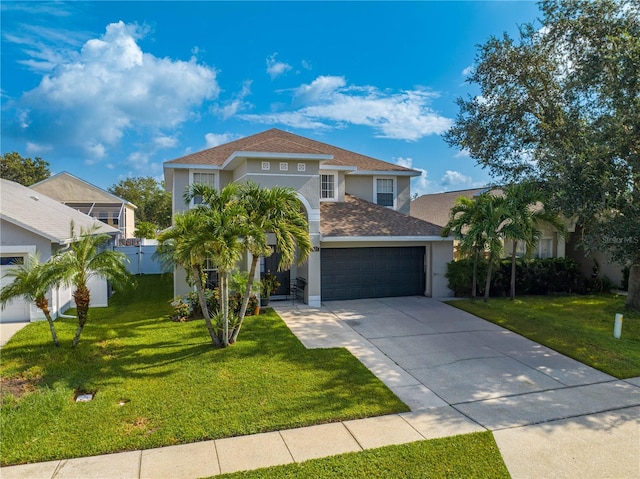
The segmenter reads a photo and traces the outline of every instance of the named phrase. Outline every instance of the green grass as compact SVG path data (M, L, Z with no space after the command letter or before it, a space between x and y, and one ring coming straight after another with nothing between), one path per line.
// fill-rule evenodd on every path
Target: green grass
M247 318L237 344L224 350L213 349L203 321L179 323L168 320L172 283L170 278L158 276L141 276L136 291L116 294L110 301L110 308L94 308L76 350L70 348L76 325L74 318L55 321L62 347L54 348L46 322L32 323L16 334L2 350L0 373L3 383L1 417L2 423L1 464L8 465L156 447L406 411L407 406L345 349L306 350L274 312ZM11 381L21 379L33 385L33 390L20 397L8 393ZM75 390L96 391L95 400L85 403L74 403Z
M329 478L360 479L383 478L405 479L426 478L484 478L497 479L510 477L491 432L483 432L381 448L353 453L245 472L216 476L222 479L314 479Z
M487 304L477 299L474 303L470 300L450 301L451 305L469 312L513 331L588 365L621 379L640 376L640 314L625 310L623 297L612 295L589 295L587 296L545 296L516 298L513 302L506 298L491 299ZM616 313L622 313L624 316L621 339L613 338L614 317Z

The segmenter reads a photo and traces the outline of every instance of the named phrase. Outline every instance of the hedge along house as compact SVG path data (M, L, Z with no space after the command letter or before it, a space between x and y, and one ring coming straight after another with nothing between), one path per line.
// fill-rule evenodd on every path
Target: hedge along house
M42 194L16 183L2 179L0 185L0 287L11 283L12 278L4 276L16 264L23 264L29 254L39 253L41 263L46 261L56 253L69 247L72 240L70 236L70 224L73 220L77 234L83 229L98 225L98 233L107 233L114 238L120 233L117 229L97 221L89 216ZM41 311L32 304L21 298L17 298L7 304L6 308L0 312L0 322L37 321L46 319ZM51 312L54 318L73 305L72 289L66 287L55 288L47 295ZM92 306L107 306L108 298L108 286L106 280L93 277L89 283Z
M254 181L264 187L280 186L294 188L304 207L314 250L305 264L277 274L281 287L275 294L288 295L296 278L304 279L304 302L312 306L320 306L320 301L395 296L424 295L438 297L451 295L444 273L453 253L453 239L441 237L439 226L408 216L411 195L410 180L420 172L276 129L266 131L164 163L165 186L172 193L174 214L195 206L184 202L183 194L191 183L204 183L219 189L232 182ZM174 289L176 296L190 292L184 271L177 270L174 276ZM261 259L261 273L276 272L279 256L275 253L270 257ZM247 256L242 267L247 269L251 259Z

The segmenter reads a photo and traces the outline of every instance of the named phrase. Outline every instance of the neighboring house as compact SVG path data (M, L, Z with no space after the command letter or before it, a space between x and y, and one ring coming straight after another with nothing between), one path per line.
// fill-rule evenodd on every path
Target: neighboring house
M422 195L411 202L410 211L411 216L434 224L443 227L447 224L450 218L450 211L453 207L457 198L461 196L473 199L488 189L486 188L476 188L442 193ZM542 225L541 229L542 235L534 251L530 252L530 256L534 258L560 258L565 257L566 253L567 238L560 236L555 228ZM510 256L512 245L511 241L505 241L504 256ZM520 242L518 248L519 255L525 255L525 245ZM567 221L567 228L570 233L574 230L575 226ZM491 193L500 194L501 189L494 189Z
M305 264L278 275L282 286L276 294L287 295L295 278L304 278L304 299L308 305L319 306L321 301L373 297L423 295L438 297L451 295L445 276L446 265L452 258L452 238L441 238L441 227L409 216L410 180L420 172L276 129L272 129L164 163L165 185L172 194L174 214L192 207L183 201L183 192L192 183L205 183L219 189L232 182L254 181L264 187L281 186L294 188L305 209L314 250ZM189 289L183 272L178 271L174 277L175 294L185 294ZM261 260L261 272L277 272L278 254Z
M135 224L135 205L115 195L66 172L62 172L33 185L30 188L115 228L120 231L119 241L134 238Z
M28 254L38 253L42 262L47 261L52 255L69 247L70 241L70 222L74 222L77 234L83 228L89 228L95 224L99 224L99 232L117 236L119 231L38 192L13 182L2 179L0 185L0 287L10 283L11 279L3 277L13 265L23 263ZM45 320L41 311L21 298L17 298L9 303L0 313L0 322ZM57 316L73 305L72 292L70 288L61 287L49 292L49 303L53 318ZM92 306L107 306L108 292L106 280L94 278L89 282Z

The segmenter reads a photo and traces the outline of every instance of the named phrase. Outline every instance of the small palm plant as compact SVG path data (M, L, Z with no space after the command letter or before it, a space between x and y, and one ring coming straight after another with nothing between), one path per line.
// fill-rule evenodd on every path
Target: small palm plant
M73 297L76 305L78 320L78 327L72 344L73 348L78 344L80 336L87 321L91 295L87 284L92 277L101 277L111 282L116 289L123 289L132 285L132 281L125 264L128 260L124 254L103 248L110 238L107 234L98 233L98 225L85 229L81 229L79 235L75 234L73 222L71 228L71 235L72 241L69 249L58 255L53 259L58 265L56 270L60 276L61 282L74 287Z
M42 264L37 253L28 256L25 260L24 264L16 264L4 277L14 278L13 282L0 290L0 303L3 309L6 307L7 303L13 299L21 297L30 302L34 302L38 308L42 311L48 321L53 341L56 346L59 346L57 336L49 307L49 301L46 295L50 289L58 283L61 271L58 264L54 261L50 261Z

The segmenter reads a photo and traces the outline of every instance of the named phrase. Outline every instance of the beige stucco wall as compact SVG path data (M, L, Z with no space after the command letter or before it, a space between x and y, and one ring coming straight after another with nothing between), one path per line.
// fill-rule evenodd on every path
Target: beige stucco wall
M435 298L454 297L454 292L448 288L448 280L445 276L447 269L447 264L453 260L453 245L451 241L435 242L431 243L431 252L430 256L431 272L431 280L432 282L430 295Z
M63 202L114 202L113 196L76 178L62 174L51 178L43 183L31 187L32 189L58 201Z
M173 214L188 210L188 204L185 203L183 196L189 184L189 169L175 169L173 172L172 199L172 206Z
M373 195L373 176L365 176L345 175L345 176L345 191L346 193L363 199L370 202L374 202Z

